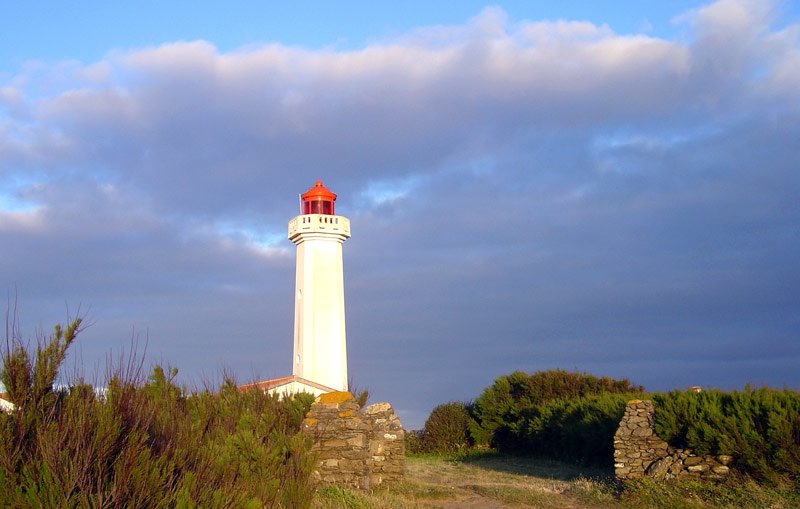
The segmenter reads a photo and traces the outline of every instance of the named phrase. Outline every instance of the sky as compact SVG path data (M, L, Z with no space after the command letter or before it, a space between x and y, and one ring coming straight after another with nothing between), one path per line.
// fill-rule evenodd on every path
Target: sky
M796 3L745 0L485 3L470 0L451 4L415 1L384 7L377 2L227 2L218 4L191 2L7 2L0 7L0 275L10 318L22 339L33 342L76 314L88 321L66 361L70 374L100 381L108 365L130 355L177 368L187 388L219 383L224 372L242 383L291 373L295 247L286 238L287 221L299 213L297 197L319 179L338 195L337 212L351 219L352 237L344 245L349 375L354 386L393 404L406 428L420 428L435 404L474 399L501 374L564 369L632 380L653 391L698 386L738 389L747 384L800 388L800 9Z

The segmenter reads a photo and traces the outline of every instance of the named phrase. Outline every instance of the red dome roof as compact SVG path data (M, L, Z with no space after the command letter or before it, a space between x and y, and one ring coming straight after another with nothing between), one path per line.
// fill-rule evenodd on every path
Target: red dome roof
M321 180L317 180L314 185L305 193L301 197L303 201L317 201L319 200L332 201L336 200L337 195L324 186Z
M337 195L324 186L321 180L317 180L314 186L310 188L307 192L301 195L301 214L315 214L334 215L334 205Z

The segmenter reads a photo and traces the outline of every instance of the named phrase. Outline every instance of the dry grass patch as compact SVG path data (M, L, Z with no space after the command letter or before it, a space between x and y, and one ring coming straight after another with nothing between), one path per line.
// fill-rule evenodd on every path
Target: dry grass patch
M662 483L646 480L628 483L624 487L616 482L603 469L589 469L540 458L512 457L488 453L454 456L412 456L407 458L405 482L369 493L356 493L336 488L326 488L318 492L314 507L318 509L348 508L357 509L397 509L416 508L461 509L497 509L520 508L567 509L631 508L636 509L664 508L668 509L725 508L763 508L786 509L800 506L800 488L789 485L780 488L765 487L745 478L733 479L722 484L713 484L696 482Z
M368 493L356 493L336 488L325 488L319 492L314 506L319 509L338 507L358 509L453 508L478 509L527 508L556 508L560 509L609 507L615 503L613 496L603 491L601 483L580 477L578 472L561 463L521 458L500 457L492 454L450 457L436 456L415 456L407 458L405 481L398 485Z

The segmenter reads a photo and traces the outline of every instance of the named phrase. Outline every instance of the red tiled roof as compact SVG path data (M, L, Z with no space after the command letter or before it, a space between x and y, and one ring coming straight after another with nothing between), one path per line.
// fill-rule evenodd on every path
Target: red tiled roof
M238 387L240 391L246 391L252 389L269 390L296 382L328 392L335 392L336 390L318 383L311 381L295 375L286 376L278 378L259 381L241 385Z

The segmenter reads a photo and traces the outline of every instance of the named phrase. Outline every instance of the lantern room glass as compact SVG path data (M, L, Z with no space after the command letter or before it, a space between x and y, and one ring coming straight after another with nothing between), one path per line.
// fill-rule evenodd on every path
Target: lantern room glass
M327 200L309 200L303 202L303 214L313 214L334 215L334 206L333 201Z

